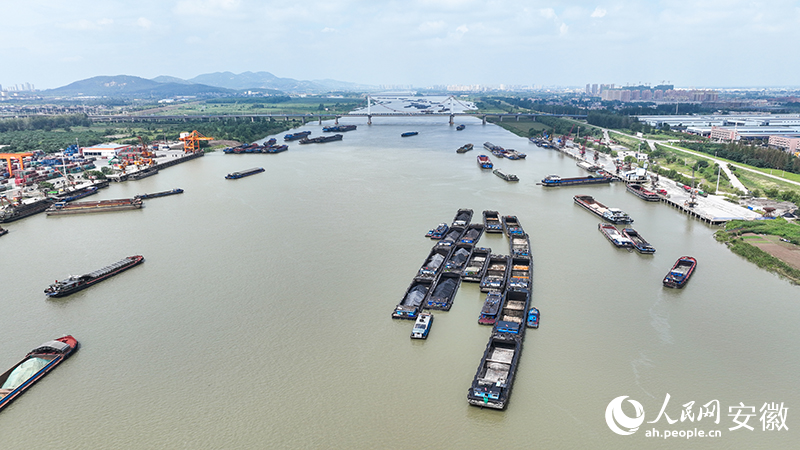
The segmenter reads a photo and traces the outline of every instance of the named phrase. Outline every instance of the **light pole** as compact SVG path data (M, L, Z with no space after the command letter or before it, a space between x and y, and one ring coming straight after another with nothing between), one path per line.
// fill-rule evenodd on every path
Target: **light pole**
M717 157L717 153L715 150L715 159L717 163L718 167L718 176L716 188L715 195L718 195L719 187L720 176L721 166L720 161L716 159Z

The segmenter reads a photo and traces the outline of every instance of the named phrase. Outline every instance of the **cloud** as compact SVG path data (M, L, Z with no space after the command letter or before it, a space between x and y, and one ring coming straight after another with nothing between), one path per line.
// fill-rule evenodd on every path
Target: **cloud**
M599 6L591 13L591 17L596 18L600 18L604 17L607 13L607 11Z
M108 18L104 18L96 21L92 21L85 19L81 19L76 22L68 23L62 26L67 29L78 30L99 30L103 28L113 24L113 19Z
M456 28L456 31L462 34L462 35L468 32L469 31L468 27L464 24Z
M555 19L557 16L555 12L552 8L548 8L539 10L540 17L541 16L546 19Z
M321 30L324 33L335 33L337 30L333 28L326 27Z
M146 29L152 28L153 22L143 17L141 17L137 20L136 24L140 27Z
M240 5L240 0L180 0L172 10L179 15L190 15L213 16L219 14L238 10Z
M418 26L419 31L426 33L437 33L443 31L447 24L443 21L429 21L423 23Z
M562 23L559 28L559 32L562 36L566 34L567 34L569 27L565 24L567 23Z
M109 25L113 24L113 19L107 18L103 18L96 23L101 26Z

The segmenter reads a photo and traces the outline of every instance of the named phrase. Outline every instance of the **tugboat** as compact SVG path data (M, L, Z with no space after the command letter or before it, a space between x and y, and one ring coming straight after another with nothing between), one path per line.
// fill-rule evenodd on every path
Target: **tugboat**
M415 322L411 335L411 339L427 339L432 323L434 316L430 313L426 313L424 312L419 314Z
M445 223L440 223L436 228L428 231L425 236L437 240L442 239L449 229L449 226Z
M527 325L528 328L538 328L539 324L539 310L533 306L528 312Z
M44 290L45 294L50 297L63 297L79 291L112 277L143 262L145 257L139 255L126 257L122 260L98 270L77 277L73 276L61 281L57 281Z
M697 261L694 257L688 256L683 256L678 259L664 279L662 284L666 287L675 288L683 288L688 281L697 265Z
M46 342L30 352L18 363L0 376L0 411L8 405L70 356L79 349L79 343L74 337L69 335Z

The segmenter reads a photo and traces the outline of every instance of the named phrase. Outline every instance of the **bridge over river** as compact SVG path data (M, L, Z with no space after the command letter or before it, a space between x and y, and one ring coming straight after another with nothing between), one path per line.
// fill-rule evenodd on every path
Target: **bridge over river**
M337 125L341 117L361 117L366 118L367 124L371 125L373 118L388 117L440 117L449 119L449 124L453 125L456 117L478 117L484 125L488 118L497 117L501 121L505 119L513 119L518 121L522 118L530 118L534 120L538 117L551 117L585 119L587 115L563 114L526 113L491 113L469 112L448 112L444 113L432 112L428 113L412 112L356 112L344 114L322 113L296 114L282 113L266 114L180 115L103 115L88 116L90 120L97 123L108 122L116 123L153 122L197 121L242 120L254 121L263 119L278 120L302 119L305 123L316 120L321 124L323 120L333 119Z

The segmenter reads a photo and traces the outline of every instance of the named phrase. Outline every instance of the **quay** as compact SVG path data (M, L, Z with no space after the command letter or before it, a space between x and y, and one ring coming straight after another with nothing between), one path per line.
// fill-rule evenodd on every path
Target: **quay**
M140 170L123 174L114 174L107 177L110 181L117 182L123 182L132 179L131 176L144 170L152 170L154 173L161 169L169 167L191 160L205 156L204 152L195 152L193 153L188 153L181 156L171 157L170 155L156 158L161 161Z
M667 192L666 196L660 194L661 202L695 219L713 226L721 226L732 220L754 220L762 215L746 208L730 202L724 196L712 195L705 197L696 196L693 200L691 194L671 180L660 175L653 178L649 178L646 183L652 185L651 190L662 190ZM579 148L568 144L564 148L554 148L565 155L578 161L586 161L602 167L608 174L616 174L616 166L609 155L600 153L598 160L594 162L588 158L582 158L579 153ZM627 179L623 176L614 175L614 180L629 183L639 183L646 184L641 180ZM595 150L586 150L588 155Z

